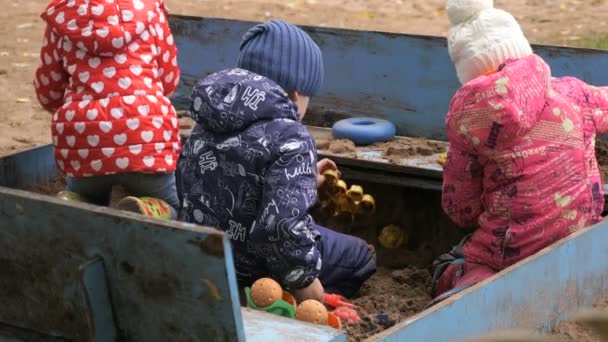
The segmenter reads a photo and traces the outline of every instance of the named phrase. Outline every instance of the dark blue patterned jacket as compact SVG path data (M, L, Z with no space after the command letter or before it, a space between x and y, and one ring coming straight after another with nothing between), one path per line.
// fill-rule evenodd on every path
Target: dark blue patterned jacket
M177 175L179 192L182 205L179 219L224 230L232 242L238 278L242 282L250 283L260 277L271 276L289 289L306 287L317 277L321 267L321 258L316 244L319 234L308 211L316 202L316 150L314 142L306 128L298 120L297 108L280 86L268 79L240 68L218 72L199 81L193 89L191 111L197 123L180 156Z

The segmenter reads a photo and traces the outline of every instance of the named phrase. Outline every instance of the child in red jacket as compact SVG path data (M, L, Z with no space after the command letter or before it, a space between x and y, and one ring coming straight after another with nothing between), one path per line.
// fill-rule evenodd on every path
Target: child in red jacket
M112 185L123 185L129 194L143 197L128 197L119 202L121 208L159 217L175 217L179 203L176 193L174 173L180 145L177 115L168 97L176 90L180 75L177 63L177 52L167 20L167 12L162 0L115 1L111 0L51 0L42 16L47 24L43 46L41 50L41 64L37 70L34 83L38 99L45 110L54 113L51 127L57 165L67 179L68 188L67 197L102 205L109 204Z

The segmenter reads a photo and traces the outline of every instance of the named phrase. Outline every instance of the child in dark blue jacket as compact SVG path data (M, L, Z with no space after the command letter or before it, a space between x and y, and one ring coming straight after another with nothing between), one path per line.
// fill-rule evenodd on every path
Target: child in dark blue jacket
M193 89L191 111L197 123L183 149L178 165L178 187L182 205L180 220L218 228L225 231L233 246L237 275L241 286L245 286L262 277L271 277L293 292L298 300L321 299L324 291L350 296L376 271L375 252L363 240L318 226L309 214L317 199L317 189L323 180L319 173L328 168L335 168L335 164L327 159L317 163L315 142L301 121L307 109L309 98L320 89L323 79L321 50L308 35L298 28L277 19L256 26L246 33L241 44L238 68L218 72L199 81Z

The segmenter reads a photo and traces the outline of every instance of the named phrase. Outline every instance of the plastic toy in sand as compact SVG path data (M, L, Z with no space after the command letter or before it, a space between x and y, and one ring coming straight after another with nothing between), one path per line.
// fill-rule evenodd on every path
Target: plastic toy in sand
M382 247L389 249L393 249L399 247L405 243L407 243L408 237L399 226L391 224L391 225L386 226L382 229L378 239Z
M269 278L260 278L250 287L245 287L245 293L248 307L253 309L260 310L273 314L288 318L296 319L315 324L328 325L336 329L341 329L342 325L340 319L332 313L327 311L326 307L322 303L312 300L307 300L298 305L291 294L283 290L279 284L274 280Z
M345 298L339 295L333 294L324 294L324 303L329 306L336 308L332 313L348 324L357 323L361 321L356 309L363 311L363 309L353 304L348 302Z
M443 153L437 158L437 162L442 166L445 166L446 162L447 162L448 154L446 151L445 153Z
M396 132L396 126L389 121L375 118L352 118L341 120L335 123L332 128L332 133L335 139L347 139L352 141L357 145L367 145L379 142L384 142L392 140L395 136Z
M338 173L334 170L326 170L323 174L326 178L326 182L323 187L319 190L319 195L321 212L327 216L346 216L353 220L355 216L369 216L374 213L376 204L373 196L366 194L361 186L353 184L349 188L345 181L341 179Z
M268 278L261 278L254 283L251 288L247 287L245 288L245 292L247 299L248 307L289 318L295 318L296 302L293 296L286 291L284 291L278 283L272 279Z

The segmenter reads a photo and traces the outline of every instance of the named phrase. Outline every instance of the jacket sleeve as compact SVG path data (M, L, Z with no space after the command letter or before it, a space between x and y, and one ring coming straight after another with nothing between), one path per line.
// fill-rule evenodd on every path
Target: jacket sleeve
M446 163L444 167L444 176L442 194L442 207L445 213L450 217L453 222L462 227L470 227L478 223L477 221L483 210L482 197L483 189L482 185L483 179L483 169L476 154L466 151L458 146L458 144L451 143Z
M40 54L41 62L35 73L34 85L38 101L47 112L55 112L59 107L63 105L63 99L65 91L68 85L69 76L63 68L60 45L60 38L48 25L45 32L43 44Z
M608 134L608 87L597 87L585 84L584 83L583 90L587 103L591 110L591 114L598 134L603 135Z
M161 2L159 14L154 25L154 33L156 37L157 47L157 62L159 66L158 72L159 78L163 86L165 96L170 97L174 94L178 86L180 78L180 71L177 60L177 49L174 40L167 18L167 10L163 2L162 4Z
M306 287L318 276L321 266L321 256L316 244L319 233L315 228L314 221L308 213L316 200L316 151L311 137L303 126L299 125L281 133L282 137L278 146L278 155L266 170L264 178L263 195L258 217L251 227L250 238L256 253L260 258L265 259L267 269L274 278L286 287L297 289Z

